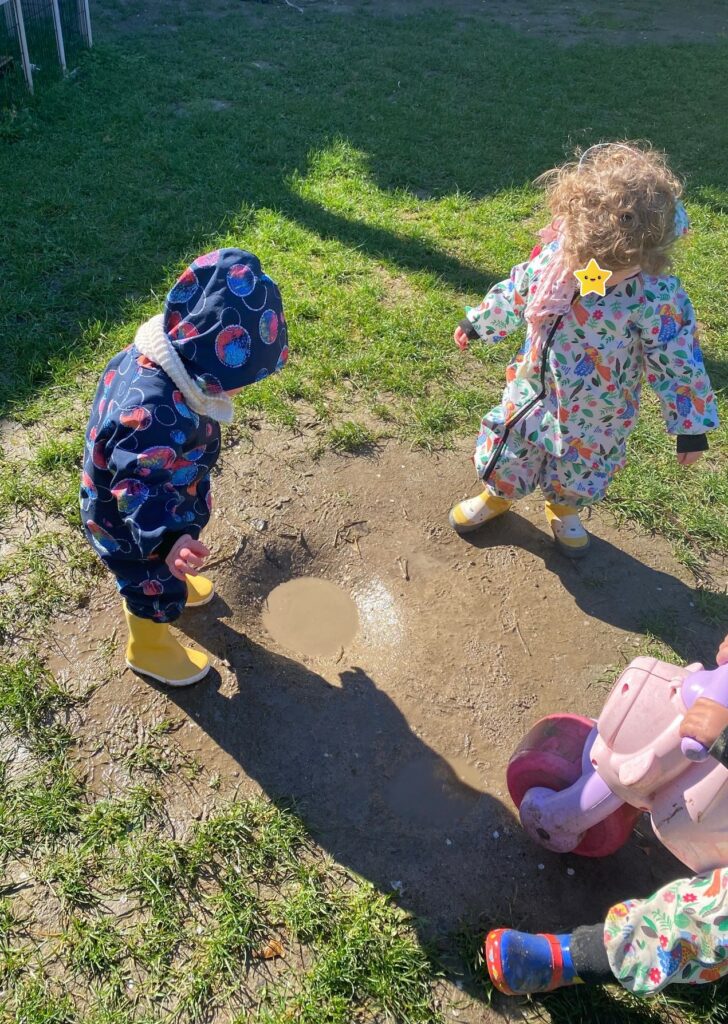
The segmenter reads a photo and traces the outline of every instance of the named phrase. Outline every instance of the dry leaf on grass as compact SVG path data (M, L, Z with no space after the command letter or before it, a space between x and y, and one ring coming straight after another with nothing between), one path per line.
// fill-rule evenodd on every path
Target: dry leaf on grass
M256 958L267 960L277 958L283 958L285 955L285 950L281 942L276 939L270 939L266 945L255 953Z

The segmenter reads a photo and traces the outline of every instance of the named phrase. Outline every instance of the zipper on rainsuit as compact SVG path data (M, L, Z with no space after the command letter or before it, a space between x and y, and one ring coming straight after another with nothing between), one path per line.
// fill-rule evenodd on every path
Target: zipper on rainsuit
M550 329L543 347L540 374L541 388L540 392L513 415L504 425L503 435L499 440L487 464L481 479L485 483L493 472L507 442L511 429L541 401L546 397L546 376L548 356L552 347L555 334L562 322L565 314L559 314ZM572 307L578 296L578 290L571 301L570 308Z

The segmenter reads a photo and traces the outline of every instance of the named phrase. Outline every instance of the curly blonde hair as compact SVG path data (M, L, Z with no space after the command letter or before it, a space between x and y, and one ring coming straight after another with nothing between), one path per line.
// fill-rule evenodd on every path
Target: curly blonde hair
M569 162L540 176L535 183L545 187L550 211L564 233L564 258L571 270L584 267L592 257L605 269L617 271L636 266L651 274L662 274L669 266L672 248L676 239L675 230L676 205L682 193L682 184L668 166L664 154L644 143L605 143L585 152L581 160Z

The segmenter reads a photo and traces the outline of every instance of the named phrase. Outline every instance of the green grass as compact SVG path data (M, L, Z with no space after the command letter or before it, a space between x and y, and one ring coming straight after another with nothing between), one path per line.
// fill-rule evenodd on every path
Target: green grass
M0 152L9 218L4 236L7 296L0 323L9 353L0 389L0 412L43 425L31 463L6 456L0 513L28 507L76 524L75 488L85 410L104 359L130 340L139 321L156 310L175 273L200 250L225 242L254 248L281 283L290 318L294 358L286 374L240 399L241 416L257 410L290 424L302 399L331 421L330 444L351 452L361 443L346 425L359 422L349 408L353 400L382 421L382 433L399 433L426 447L446 443L454 434L473 433L480 414L500 391L504 364L520 339L462 357L450 340L464 303L476 300L528 250L542 215L530 180L573 148L599 138L644 135L646 109L661 109L650 138L666 148L688 182L688 203L696 229L677 262L704 325L705 349L716 388L725 388L726 339L728 127L705 97L722 94L726 84L725 46L641 47L639 53L587 43L564 50L473 19L467 38L472 51L489 53L487 76L462 75L463 28L445 13L395 21L330 17L311 8L298 22L278 5L251 6L220 19L188 19L171 11L176 46L160 53L155 37L99 47L83 61L79 80L48 86ZM683 554L728 545L726 428L720 430L706 465L689 473L680 469L650 397L626 469L609 494L615 512L669 535Z
M0 672L0 716L35 760L25 773L0 777L0 863L30 879L42 890L30 904L14 902L22 888L8 883L0 903L0 1020L20 1024L161 1024L168 1021L204 1021L218 1008L242 1021L346 1024L353 1019L388 1019L415 1024L436 1024L441 1018L432 1005L432 965L404 914L366 883L355 882L334 865L323 861L309 840L302 822L291 811L253 798L223 806L179 841L166 834L163 798L156 789L136 783L111 798L99 799L86 789L74 763L72 738L59 721L72 701L36 660L26 659ZM308 964L293 986L264 969L269 957ZM152 731L169 739L172 723L165 721ZM179 751L172 752L175 765L184 761Z
M354 421L348 420L333 427L328 431L327 438L328 445L337 451L355 454L364 452L372 447L376 442L376 435L368 428Z
M292 361L285 373L238 400L240 420L261 415L292 426L303 406L326 424L328 446L357 455L390 434L431 449L475 430L479 416L500 393L505 364L521 339L461 355L450 339L461 313L528 252L543 215L531 179L573 150L602 138L651 136L685 176L695 230L677 264L699 312L709 370L723 404L728 352L728 124L720 101L728 83L727 45L617 49L586 42L564 50L473 18L463 25L445 12L391 21L242 3L210 19L161 5L174 30L99 44L72 81L45 84L34 102L0 117L0 162L3 196L0 414L25 425L28 445L0 434L0 526L10 529L11 547L0 563L0 641L14 654L0 665L0 720L29 752L21 774L0 763L0 864L25 873L38 891L29 911L10 884L0 905L0 1021L28 1024L149 1024L206 1020L220 1008L239 1024L348 1024L355 1021L438 1022L431 986L438 971L404 916L377 892L320 858L295 813L255 800L219 809L180 839L165 827L163 784L172 772L194 780L201 768L175 745L169 722L147 732L127 757L129 785L103 800L87 790L66 720L75 702L31 655L44 621L87 595L100 569L78 534L77 479L88 405L105 360L132 340L138 322L157 311L174 276L199 252L223 243L253 248L281 284L291 327ZM609 493L616 514L667 535L686 564L705 577L705 554L728 548L726 426L715 435L706 465L688 474L678 469L654 403L648 395L628 466ZM686 1024L726 1020L726 988L707 987L647 1003L605 990L564 992L534 1004L534 1013L554 1024L666 1022L673 1011ZM482 977L473 942L464 938L454 955L474 987ZM719 617L722 601L706 589L697 598L707 619ZM649 649L660 654L672 624L653 623ZM265 952L275 940L284 954L267 973ZM123 6L105 0L107 25Z

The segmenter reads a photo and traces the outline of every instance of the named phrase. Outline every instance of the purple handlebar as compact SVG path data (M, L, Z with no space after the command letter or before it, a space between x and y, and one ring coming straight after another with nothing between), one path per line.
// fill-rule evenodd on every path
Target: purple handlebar
M728 663L713 670L699 670L686 677L682 685L682 700L689 710L699 698L705 698L710 699L728 708ZM704 761L709 755L708 749L701 743L693 738L685 737L681 742L681 752L688 759L694 762Z

